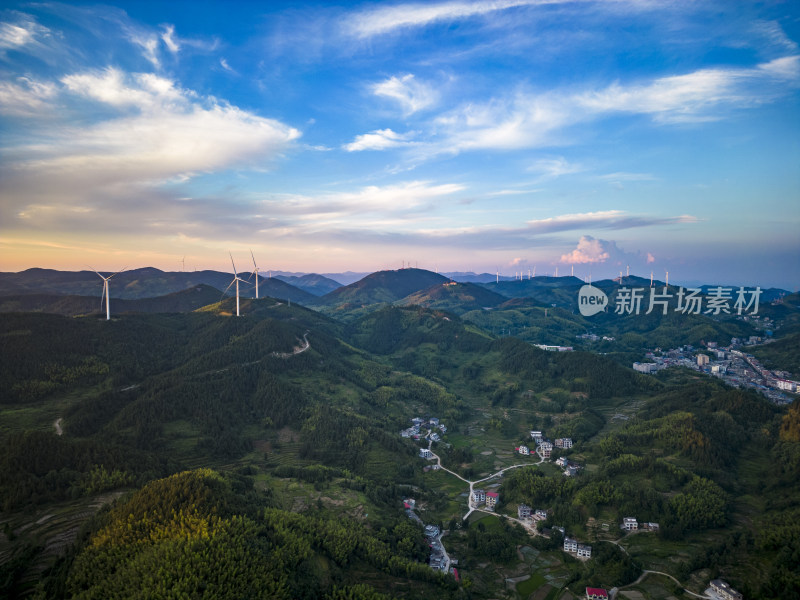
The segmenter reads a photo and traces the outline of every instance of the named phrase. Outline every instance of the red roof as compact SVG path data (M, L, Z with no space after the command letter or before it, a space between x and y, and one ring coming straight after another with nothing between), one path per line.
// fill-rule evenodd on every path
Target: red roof
M499 497L499 494L496 492L488 492L487 491L486 496L495 498Z
M595 596L599 598L608 598L608 594L606 590L602 588L593 588L587 587L586 590L587 597Z
M459 575L457 570L454 566L453 571L453 573L454 577L457 582L459 581Z

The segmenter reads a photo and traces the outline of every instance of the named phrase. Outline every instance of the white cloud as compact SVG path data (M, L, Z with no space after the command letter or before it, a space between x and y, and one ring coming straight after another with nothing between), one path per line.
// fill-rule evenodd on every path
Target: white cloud
M589 236L582 236L579 241L576 249L569 253L561 256L560 262L570 264L604 263L609 259L610 254L606 247L608 243L603 240L599 240Z
M28 77L19 77L15 83L8 81L0 81L0 114L19 117L30 116L42 116L46 112L50 112L48 101L56 95L57 89L53 83L35 80Z
M423 144L419 143L414 151L422 157L478 150L510 150L540 147L565 143L568 128L583 123L599 120L617 113L646 115L659 123L699 122L726 118L732 110L752 107L773 101L797 88L800 83L800 56L787 56L748 68L704 69L681 75L661 77L649 81L627 84L616 83L601 89L577 93L555 91L542 93L520 90L506 97L494 98L486 102L465 104L434 119L430 127L436 133ZM544 161L532 166L555 176L561 166L556 158L551 164Z
M51 34L49 29L37 23L33 17L22 13L15 13L17 18L16 22L0 22L0 49L6 49L19 48L36 42L38 38L48 37Z
M515 7L539 4L554 4L562 2L554 0L485 0L474 2L447 2L435 4L402 4L366 10L353 15L345 27L350 34L360 38L364 38L388 33L401 28L424 26L436 22L462 19Z
M405 115L409 115L423 109L431 107L438 102L438 94L432 87L417 80L413 74L407 74L401 77L394 76L382 82L373 85L372 89L374 94L392 99L399 103Z
M557 178L566 175L580 172L584 169L580 164L570 163L563 157L549 159L540 159L530 166L527 170L533 172L540 173L542 179Z
M354 141L344 146L344 149L350 152L369 150L383 150L402 146L406 146L410 144L408 140L411 134L399 134L390 129L383 129L374 131L367 134L358 135Z
M174 31L175 29L173 25L164 25L164 31L161 35L161 38L167 47L172 53L176 53L180 51L180 45L174 35Z
M648 252L646 256L646 260L647 264L651 264L655 262L656 259L655 259L654 255Z
M63 78L62 96L72 96L89 103L86 113L99 106L116 111L119 115L90 125L79 126L63 124L36 132L36 144L15 148L15 159L5 161L1 169L5 184L1 196L6 208L17 214L37 215L57 221L56 215L72 214L77 209L102 213L149 188L148 197L158 198L155 185L185 180L198 173L208 173L230 168L260 168L287 149L301 132L278 121L261 117L211 98L201 98L189 91L178 88L172 81L152 74L128 75L110 68L104 72L79 74Z

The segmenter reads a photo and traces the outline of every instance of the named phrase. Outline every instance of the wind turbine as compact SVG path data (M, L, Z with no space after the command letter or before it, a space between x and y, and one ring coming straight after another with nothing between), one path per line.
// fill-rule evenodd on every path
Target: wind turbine
M234 274L234 278L222 294L225 295L232 285L236 284L236 317L240 316L239 284L240 280L244 283L246 281L238 277L238 273L235 266L232 256L229 252L231 258L233 269Z
M254 271L250 274L255 274L255 283L256 295L256 299L259 299L259 269L257 265L251 249L251 257L253 261L254 267Z
M103 277L97 270L92 267L90 267L103 281L103 292L101 298L101 310L103 303L103 299L105 299L106 308L107 320L110 320L110 309L109 290L109 286L108 282L112 277L128 268L126 267L119 271L110 275L107 277Z

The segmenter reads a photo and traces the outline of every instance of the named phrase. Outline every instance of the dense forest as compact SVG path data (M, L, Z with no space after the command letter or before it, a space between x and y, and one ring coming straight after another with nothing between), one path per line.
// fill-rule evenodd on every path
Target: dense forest
M696 591L710 575L723 576L748 597L778 598L788 590L800 591L797 503L800 499L800 408L779 408L754 392L731 389L715 379L676 369L644 376L610 358L590 352L545 353L516 337L498 336L455 314L416 306L387 306L341 323L319 313L271 299L243 300L246 317L233 318L230 298L193 313L127 315L112 319L9 312L0 322L0 495L3 529L0 539L0 594L9 597L127 597L142 587L169 598L191 596L359 599L398 597L491 598L502 588L488 572L519 573L531 548L559 567L556 594L581 593L582 585L630 586L654 559L621 537L617 524L625 516L661 523L655 538L681 558L666 565L656 564ZM582 466L579 475L567 478L549 462L512 469L500 480L498 514L515 516L518 503L548 509L547 536L532 536L518 525L480 513L463 522L465 490L451 474L423 472L419 442L399 436L412 417L439 417L450 429L432 447L446 467L474 481L516 461L508 452L529 440L529 429L545 428L549 437L572 437L574 448L558 452ZM460 558L460 577L440 573L425 564L430 552L420 524L401 509L404 497L415 496L423 519L447 531L445 542ZM561 552L556 526L596 547L592 560L583 563ZM596 528L601 521L614 524L608 531ZM751 564L760 565L757 576L748 575ZM509 590L508 598L528 595Z

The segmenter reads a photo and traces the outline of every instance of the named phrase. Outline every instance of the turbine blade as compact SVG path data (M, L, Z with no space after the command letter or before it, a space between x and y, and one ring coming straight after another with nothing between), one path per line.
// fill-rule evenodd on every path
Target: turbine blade
M103 288L103 290L101 296L100 309L102 313L105 297L106 291L106 286L104 283Z
M256 272L258 269L257 265L256 264L252 250L251 248L250 250L251 254L251 258L252 258L255 269Z
M105 279L109 279L111 278L117 274L118 274L126 270L127 268L127 266L122 269L121 270L114 273L107 278Z
M229 255L231 259L233 270L234 275L235 275L236 277L237 273L234 261L233 260L232 255L229 251Z
M96 269L88 265L85 265L94 272L100 277L103 279L105 279Z

